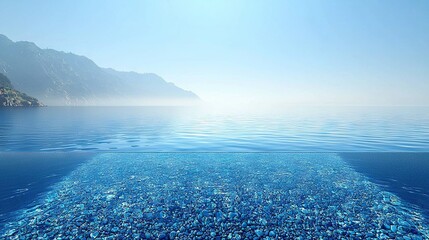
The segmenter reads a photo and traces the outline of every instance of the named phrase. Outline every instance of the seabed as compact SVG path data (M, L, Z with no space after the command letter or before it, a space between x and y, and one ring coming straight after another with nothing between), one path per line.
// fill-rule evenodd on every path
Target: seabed
M240 153L102 153L97 155L57 183L30 208L16 212L11 221L4 225L0 233L1 239L363 239L429 239L428 222L417 209L402 201L395 195L385 191L352 168L337 154Z

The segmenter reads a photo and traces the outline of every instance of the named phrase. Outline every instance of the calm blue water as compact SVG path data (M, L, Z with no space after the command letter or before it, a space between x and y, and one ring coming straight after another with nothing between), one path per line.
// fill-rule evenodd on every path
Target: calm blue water
M341 108L289 108L252 112L239 110L231 111L192 108L150 107L72 107L66 108L54 107L31 109L0 109L0 151L74 151L78 150L95 151L142 151L146 152L197 151L239 152L248 151L331 152L360 151L383 152L387 151L400 152L404 151L417 152L429 152L429 108L361 108L357 107Z
M64 108L54 107L33 109L0 109L0 239L110 238L119 239L285 239L293 238L356 239L429 239L429 108L297 108L248 112L190 108L152 107L129 108L111 107Z

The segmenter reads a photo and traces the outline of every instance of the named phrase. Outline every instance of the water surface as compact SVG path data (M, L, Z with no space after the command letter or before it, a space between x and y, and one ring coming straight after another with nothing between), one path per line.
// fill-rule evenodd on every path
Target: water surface
M174 107L49 107L29 109L0 109L0 238L66 238L74 236L89 238L183 239L222 238L240 239L247 238L294 238L301 236L312 238L379 238L427 239L429 223L429 109L421 107L363 108L358 107L336 108L288 108L253 111Z
M0 151L109 151L167 152L178 151L190 151L243 152L247 151L314 152L429 152L429 108L419 107L392 107L388 108L376 107L365 108L359 107L327 108L292 108L272 109L264 111L227 111L202 108L164 107L49 107L30 109L0 109Z

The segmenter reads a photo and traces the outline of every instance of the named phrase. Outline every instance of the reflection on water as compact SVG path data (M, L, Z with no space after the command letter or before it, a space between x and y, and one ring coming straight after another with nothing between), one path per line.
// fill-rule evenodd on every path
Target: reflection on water
M429 151L429 109L421 107L369 108L350 107L346 108L286 108L257 113L219 111L197 108L142 107L49 107L34 109L0 109L0 151L72 151L76 150L107 151L156 151L216 151L223 152L246 151L332 152L359 151Z

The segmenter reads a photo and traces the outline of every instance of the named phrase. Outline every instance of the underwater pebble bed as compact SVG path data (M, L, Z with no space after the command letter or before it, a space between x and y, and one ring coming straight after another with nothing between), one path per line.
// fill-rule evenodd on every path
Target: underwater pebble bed
M429 235L427 223L419 211L403 202L394 195L384 191L347 165L337 154L244 153L187 153L183 154L167 153L102 153L78 168L58 183L31 208L17 212L13 220L5 225L0 232L1 239L292 239L428 239Z

